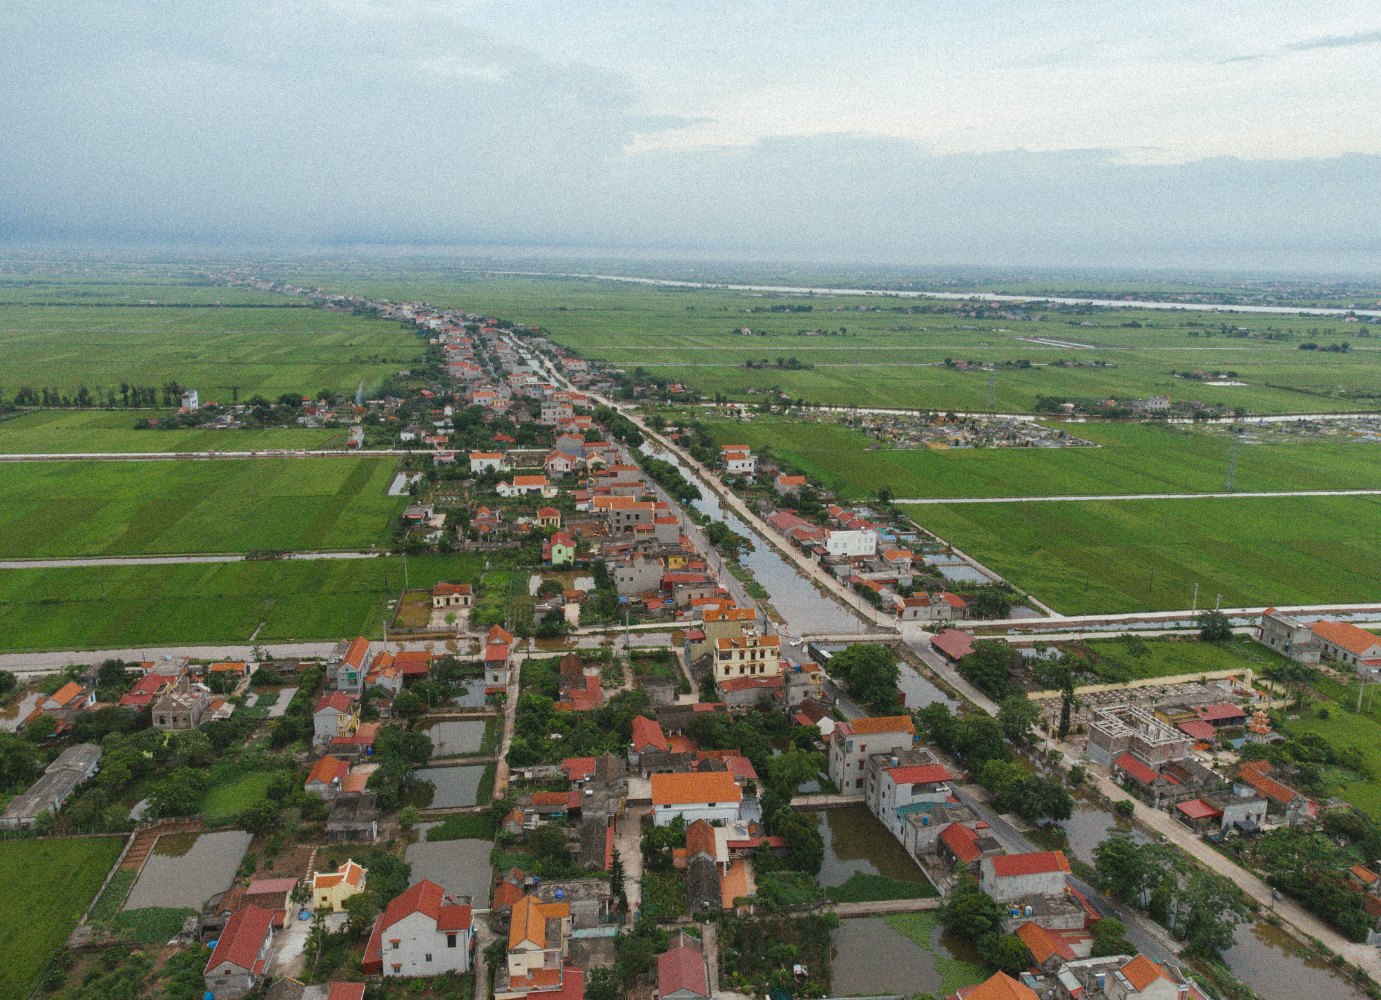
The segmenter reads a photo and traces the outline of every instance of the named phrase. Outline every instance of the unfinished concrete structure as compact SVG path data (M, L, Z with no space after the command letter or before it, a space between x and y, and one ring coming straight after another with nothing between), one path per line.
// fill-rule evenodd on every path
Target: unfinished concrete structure
M1150 711L1130 705L1097 709L1089 723L1087 752L1091 760L1108 769L1123 753L1131 753L1158 772L1166 763L1189 757L1193 742L1189 736L1156 718Z

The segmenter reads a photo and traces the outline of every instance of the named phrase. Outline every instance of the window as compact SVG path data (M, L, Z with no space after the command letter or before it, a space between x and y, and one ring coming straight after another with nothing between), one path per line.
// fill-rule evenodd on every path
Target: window
M432 953L425 953L425 961L429 963L432 961Z
M457 948L457 935L454 933L447 933L447 948Z
M396 964L396 963L392 965L393 974L397 975L401 973L401 964Z
M392 950L399 950L400 944L400 940L392 940L390 943Z

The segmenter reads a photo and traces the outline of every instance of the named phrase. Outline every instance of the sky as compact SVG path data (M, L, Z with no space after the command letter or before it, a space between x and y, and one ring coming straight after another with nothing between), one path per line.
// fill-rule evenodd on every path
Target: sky
M0 241L326 248L364 244L475 245L689 253L718 258L925 265L1174 266L1358 272L1381 267L1381 94L1373 69L1381 52L1381 8L1359 3L1066 2L820 3L366 0L99 3L10 0L0 83Z

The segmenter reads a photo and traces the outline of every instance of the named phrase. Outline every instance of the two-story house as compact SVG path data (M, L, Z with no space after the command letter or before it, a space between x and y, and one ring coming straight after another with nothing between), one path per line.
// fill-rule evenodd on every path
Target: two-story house
M863 718L837 723L831 736L828 760L828 775L842 794L864 792L867 756L871 753L892 753L911 748L915 731L912 719L909 715Z
M232 914L218 938L204 971L205 990L217 1000L243 996L262 984L272 953L274 913L251 904L243 907Z
M668 825L679 815L689 824L700 818L711 824L718 822L730 825L738 819L743 793L728 770L703 772L655 774L650 776L654 823L659 826Z
M353 735L359 727L360 707L359 699L341 691L325 694L317 704L313 714L315 740L325 742L334 738Z
M425 977L470 971L473 925L471 905L457 903L437 884L425 878L394 899L376 920L364 953L362 971L367 975L381 975L385 977Z

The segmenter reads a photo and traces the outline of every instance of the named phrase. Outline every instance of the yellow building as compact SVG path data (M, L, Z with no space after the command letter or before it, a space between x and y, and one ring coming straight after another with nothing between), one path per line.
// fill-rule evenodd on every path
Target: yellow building
M747 635L747 636L719 638L716 642L716 658L714 666L714 675L717 681L746 676L775 676L780 674L780 635L765 636Z
M563 961L566 957L571 927L570 909L568 903L543 903L531 895L526 895L513 905L507 953L508 988L510 992L526 992L535 988L551 988L559 979ZM502 992L496 988L496 1000L502 1000Z
M332 913L343 910L345 900L365 890L368 871L349 859L335 872L316 872L313 876L313 905L319 909L329 909Z

